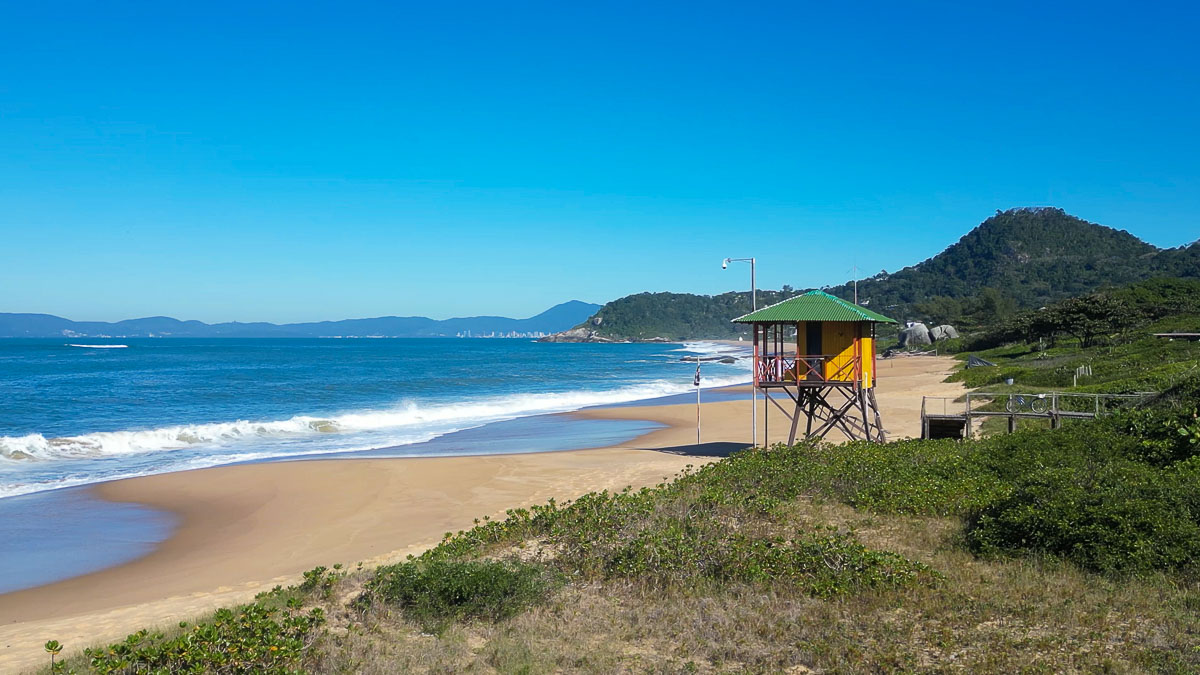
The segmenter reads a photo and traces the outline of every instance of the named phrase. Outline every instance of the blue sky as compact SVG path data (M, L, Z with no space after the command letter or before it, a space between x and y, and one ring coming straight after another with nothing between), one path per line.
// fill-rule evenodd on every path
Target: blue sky
M0 34L0 311L48 312L78 319L117 319L161 313L187 319L292 321L385 315L530 315L568 298L601 302L645 289L717 293L748 284L746 269L720 270L723 256L758 256L760 287L817 286L845 281L856 263L864 276L913 264L942 250L997 209L1053 204L1085 219L1125 229L1159 246L1179 246L1200 238L1200 16L1194 3L470 3L58 3L5 3Z

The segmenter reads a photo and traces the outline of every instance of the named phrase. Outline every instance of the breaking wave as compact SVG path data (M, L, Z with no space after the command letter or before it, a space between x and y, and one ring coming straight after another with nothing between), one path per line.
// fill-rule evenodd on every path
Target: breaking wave
M244 421L168 426L150 429L101 432L50 439L40 434L0 437L0 463L21 463L117 457L209 447L228 449L245 448L252 456L228 453L211 459L217 464L262 457L264 446L272 446L265 456L280 457L367 449L422 442L443 434L501 420L662 397L693 390L688 384L662 380L605 391L581 391L515 395L452 403L425 405L407 403L388 409L365 410L324 417L302 415L276 421ZM705 388L727 386L747 382L747 375L705 379Z
M674 352L684 352L702 357L732 356L737 357L751 355L752 345L748 343L743 344L710 342L686 342L680 347L670 351Z

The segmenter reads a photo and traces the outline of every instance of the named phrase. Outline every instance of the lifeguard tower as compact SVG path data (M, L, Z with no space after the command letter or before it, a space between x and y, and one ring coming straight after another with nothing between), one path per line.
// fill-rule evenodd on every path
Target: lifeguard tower
M822 438L836 429L852 440L886 441L874 390L876 370L875 341L876 324L896 321L817 289L737 318L732 322L752 325L754 386L764 393L764 410L774 403L790 421L789 444L795 443L801 419L806 419L804 438ZM782 403L778 393L786 394L795 407Z

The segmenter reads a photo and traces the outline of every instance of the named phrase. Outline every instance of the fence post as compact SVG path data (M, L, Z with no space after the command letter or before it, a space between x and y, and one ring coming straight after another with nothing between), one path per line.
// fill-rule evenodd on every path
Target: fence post
M971 395L969 392L966 397L965 424L965 438L969 439L972 437L971 418Z

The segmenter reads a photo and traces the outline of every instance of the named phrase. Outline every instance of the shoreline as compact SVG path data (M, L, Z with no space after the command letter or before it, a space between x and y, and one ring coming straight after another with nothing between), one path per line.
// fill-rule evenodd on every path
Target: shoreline
M476 518L502 516L507 509L575 498L589 491L653 485L671 478L687 466L703 464L749 444L747 401L728 400L701 404L701 457L682 453L696 452L696 404L599 407L558 414L594 419L643 420L665 425L626 442L603 448L518 454L370 459L346 458L240 464L112 481L91 486L92 493L110 502L140 504L174 513L180 521L176 531L148 555L112 568L0 596L0 670L17 670L41 665L43 641L57 638L71 652L96 643L119 639L140 628L171 624L217 608L244 602L274 585L293 583L304 570L334 563L376 565L398 560L438 544L444 533L470 527ZM916 434L921 396L962 392L961 384L941 382L956 362L947 356L881 363L879 397L890 438ZM759 417L773 432L769 441L783 441L782 413Z

